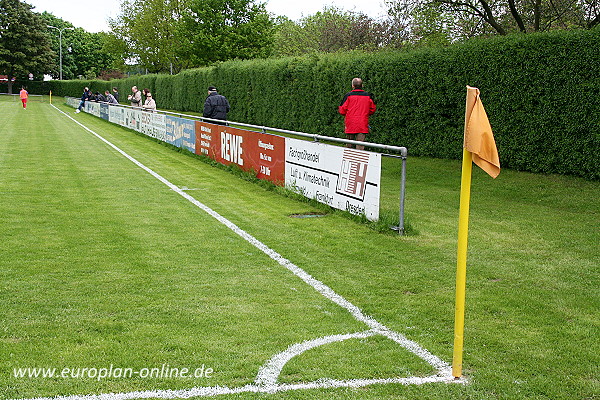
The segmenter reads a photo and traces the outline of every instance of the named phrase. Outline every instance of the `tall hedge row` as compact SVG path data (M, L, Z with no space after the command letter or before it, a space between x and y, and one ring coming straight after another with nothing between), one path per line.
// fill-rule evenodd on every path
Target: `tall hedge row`
M50 86L49 82L43 81L16 80L12 85L12 94L18 94L21 89L21 87L25 87L30 94L37 94L35 95L43 94L47 95L49 90ZM9 93L8 82L4 81L0 81L0 93Z
M294 58L225 62L209 68L186 71L174 76L144 76L109 82L52 82L54 93L79 96L84 84L98 90L118 85L124 98L132 85L151 88L159 108L186 111L201 111L208 85L214 85L229 98L232 108L230 120L287 129L343 137L343 120L336 110L353 77L363 77L366 89L374 94L378 110L371 120L372 131L369 140L408 148L411 155L456 159L461 157L466 85L479 87L495 135L503 167L526 171L575 175L596 180L600 178L600 29L589 31L578 31L523 35L477 40L443 49L427 49L409 52L328 54Z

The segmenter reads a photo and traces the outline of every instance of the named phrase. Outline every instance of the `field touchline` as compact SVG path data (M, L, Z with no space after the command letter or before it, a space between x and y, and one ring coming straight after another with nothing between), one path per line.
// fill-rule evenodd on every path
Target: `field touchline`
M375 384L395 383L406 384L421 384L435 382L454 382L449 364L445 362L402 334L393 331L369 316L364 314L362 310L335 292L329 287L306 272L218 213L186 193L184 189L178 187L101 136L56 107L51 105L57 110L88 132L102 141L129 160L164 184L170 189L210 215L298 277L322 295L346 310L357 320L368 326L367 331L350 334L336 335L314 339L291 345L285 350L272 357L260 370L254 384L236 388L218 387L201 387L177 391L154 391L123 393L110 395L66 396L53 399L130 399L147 397L168 398L177 398L195 396L212 396L229 393L256 392L270 393L302 389L336 387L360 387ZM277 383L280 372L287 361L303 352L322 345L355 338L363 338L380 335L388 338L425 361L438 371L435 375L424 377L418 377L379 379L360 379L339 381L335 380L322 380L299 384L281 384Z

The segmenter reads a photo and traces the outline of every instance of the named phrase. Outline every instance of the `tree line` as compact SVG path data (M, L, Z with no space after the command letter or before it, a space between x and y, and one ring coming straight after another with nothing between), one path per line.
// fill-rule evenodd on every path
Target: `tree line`
M395 49L409 49L422 46L444 46L476 37L571 29L593 29L600 21L600 0L384 0L387 15L375 19L361 12L348 11L327 5L323 10L295 21L283 16L273 16L266 11L264 3L253 0L122 0L120 15L111 21L110 45L114 52L123 56L119 59L136 62L153 72L176 72L187 68L211 65L216 62L237 59L295 56L316 52L331 52L357 50L372 51Z
M476 37L571 29L592 29L600 23L600 0L385 0L386 16L373 18L363 13L327 6L323 10L295 21L286 17L271 15L259 0L121 0L119 16L109 20L110 32L90 33L48 13L34 13L30 5L20 0L0 0L0 74L25 79L31 73L37 81L45 74L59 78L59 54L62 50L62 75L64 79L120 78L124 73L177 73L184 69L212 65L225 60L296 56L312 53L351 51L355 50L370 52L385 50L445 46ZM62 29L62 49L59 48L59 36L56 28Z

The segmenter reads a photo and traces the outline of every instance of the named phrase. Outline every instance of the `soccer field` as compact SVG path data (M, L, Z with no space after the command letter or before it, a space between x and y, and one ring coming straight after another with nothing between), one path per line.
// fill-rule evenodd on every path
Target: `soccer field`
M0 356L0 395L6 399L70 396L74 399L179 398L214 395L224 399L330 399L593 398L599 391L598 296L599 184L571 178L547 177L504 171L498 183L475 174L470 254L465 349L465 381L453 384L448 369L452 354L453 300L459 163L410 159L407 209L415 234L404 238L376 233L335 213L319 218L292 218L288 216L315 211L309 204L285 198L120 127L63 106L36 102L23 111L15 102L0 102L0 221L2 265ZM383 170L382 209L396 208L399 165L389 159Z

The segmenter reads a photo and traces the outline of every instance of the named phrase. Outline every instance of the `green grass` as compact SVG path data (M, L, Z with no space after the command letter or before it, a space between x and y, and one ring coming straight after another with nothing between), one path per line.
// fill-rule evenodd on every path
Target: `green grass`
M2 284L0 288L0 398L13 398L215 386L237 387L252 383L261 364L290 345L323 336L365 330L365 326L269 258L49 106L35 102L22 111L18 103L2 102L0 106L0 243ZM600 393L599 294L600 184L567 177L537 175L504 170L495 181L474 168L470 226L464 366L470 384L377 385L359 389L314 389L272 394L243 394L219 396L225 399L592 399ZM178 186L193 189L187 192L326 284L380 322L410 338L449 363L452 357L454 293L460 162L409 158L406 212L413 233L405 237L379 233L336 212L321 218L296 219L288 215L321 210L310 203L296 201L116 126L61 106L67 112ZM431 374L431 367L386 339L375 337L327 345L304 353L285 366L280 382L293 383L320 379L380 378ZM19 379L12 377L13 367L107 367L111 364L121 367L211 367L215 371L209 379ZM400 165L398 160L384 159L382 178L382 213L397 214Z

